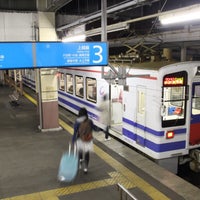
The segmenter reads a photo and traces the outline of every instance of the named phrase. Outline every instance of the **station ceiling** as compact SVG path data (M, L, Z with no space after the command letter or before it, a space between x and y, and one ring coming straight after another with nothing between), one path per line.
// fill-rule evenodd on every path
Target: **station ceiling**
M190 6L200 4L200 0L107 0L107 25L128 23L126 29L107 33L107 38L110 47L109 51L111 56L133 56L148 57L155 55L161 54L164 48L168 48L172 50L175 58L180 60L180 53L182 48L187 48L188 55L192 57L187 59L200 60L200 21L176 24L172 25L161 25L158 15L153 15L160 13ZM56 28L58 35L60 38L64 37L68 30L82 24L86 25L86 31L89 32L97 28L101 28L101 0L28 0L0 0L0 10L36 11L40 10L40 2L45 2L46 8L41 8L45 11L55 12L56 20ZM87 41L101 41L101 33L91 36L87 36Z

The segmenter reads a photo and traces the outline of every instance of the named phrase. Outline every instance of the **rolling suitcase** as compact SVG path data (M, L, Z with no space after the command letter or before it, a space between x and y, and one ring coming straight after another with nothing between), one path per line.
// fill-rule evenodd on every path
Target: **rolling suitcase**
M75 146L72 153L71 150L71 144L69 144L69 151L64 152L61 158L58 173L58 180L62 182L69 182L73 180L76 176L78 169L78 158L76 150L76 148Z

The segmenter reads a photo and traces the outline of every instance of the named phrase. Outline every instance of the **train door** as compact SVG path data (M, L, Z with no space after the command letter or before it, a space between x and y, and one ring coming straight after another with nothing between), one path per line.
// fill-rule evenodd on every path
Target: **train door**
M190 133L190 137L189 141L190 145L193 145L200 144L200 131L199 133L200 127L200 82L193 82L192 89L192 102L191 116Z
M145 144L145 135L146 117L146 91L145 87L141 86L137 86L137 91L136 96L137 94L137 103L136 120L136 142L141 145L144 146Z
M112 85L111 86L111 97L110 101L111 107L111 117L110 115L111 121L111 129L117 132L118 133L122 133L122 120L123 106L122 101L123 91L123 87L122 85L114 84Z

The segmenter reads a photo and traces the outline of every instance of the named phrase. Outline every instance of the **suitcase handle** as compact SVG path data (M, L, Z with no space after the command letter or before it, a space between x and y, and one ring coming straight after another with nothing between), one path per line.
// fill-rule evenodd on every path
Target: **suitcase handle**
M74 149L74 155L78 154L77 153L77 148L76 144L73 145ZM69 149L68 153L70 156L71 152L72 146L70 142L69 143Z

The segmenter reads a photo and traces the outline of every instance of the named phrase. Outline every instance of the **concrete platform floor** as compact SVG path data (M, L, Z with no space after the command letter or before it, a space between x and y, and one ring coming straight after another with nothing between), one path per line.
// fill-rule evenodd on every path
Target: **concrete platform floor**
M88 174L84 174L82 170L79 171L74 181L70 183L61 183L57 180L57 176L59 164L62 153L68 149L68 144L71 139L72 128L61 119L60 124L64 130L53 132L40 132L38 128L39 118L36 106L22 96L20 100L20 105L16 107L10 105L8 96L13 90L8 87L0 87L0 125L1 129L0 134L0 200L53 200L78 199L85 200L89 198L99 200L120 199L119 192L116 185L120 183L139 199L163 199L173 199L178 200L187 199L195 200L199 199L200 194L200 190L176 176L165 170L149 160L114 139L107 141L104 140L104 136L102 132L94 132L94 153L91 154L91 160Z

